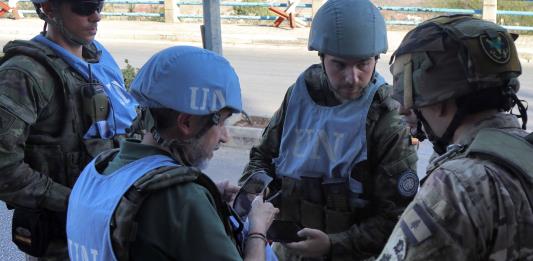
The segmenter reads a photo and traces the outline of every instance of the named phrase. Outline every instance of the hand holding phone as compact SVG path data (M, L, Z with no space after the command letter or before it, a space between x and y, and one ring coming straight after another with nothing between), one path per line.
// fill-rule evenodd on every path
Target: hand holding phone
M305 239L298 236L297 232L303 228L297 223L292 221L274 220L267 232L267 239L276 242L286 243L295 242L301 241Z

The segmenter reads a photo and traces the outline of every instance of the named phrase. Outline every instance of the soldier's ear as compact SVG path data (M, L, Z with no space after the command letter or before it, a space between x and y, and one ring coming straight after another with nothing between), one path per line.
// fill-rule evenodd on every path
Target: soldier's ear
M187 139L193 136L195 132L195 130L193 126L193 116L185 113L180 113L176 118L176 123L175 127L179 136L182 136L179 138Z

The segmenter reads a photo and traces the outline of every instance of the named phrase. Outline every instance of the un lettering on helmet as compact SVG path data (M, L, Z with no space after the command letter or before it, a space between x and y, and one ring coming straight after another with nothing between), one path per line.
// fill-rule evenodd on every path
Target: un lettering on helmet
M154 55L140 70L131 85L131 93L138 101L141 107L152 108L166 108L193 115L208 115L226 108L236 112L242 112L241 90L238 77L234 69L226 59L216 53L200 48L189 46L177 46L168 48Z

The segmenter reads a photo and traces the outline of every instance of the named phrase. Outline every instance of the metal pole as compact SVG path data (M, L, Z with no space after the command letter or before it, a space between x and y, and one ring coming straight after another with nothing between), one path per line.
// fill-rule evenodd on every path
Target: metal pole
M177 6L177 0L164 0L164 9L165 23L176 23L178 20L177 16L179 13L179 9Z
M203 0L204 29L204 37L203 42L205 43L204 48L215 52L222 55L221 25L220 10L220 0Z
M497 15L496 16L497 8L497 0L484 0L483 5L483 19L486 20L496 23Z

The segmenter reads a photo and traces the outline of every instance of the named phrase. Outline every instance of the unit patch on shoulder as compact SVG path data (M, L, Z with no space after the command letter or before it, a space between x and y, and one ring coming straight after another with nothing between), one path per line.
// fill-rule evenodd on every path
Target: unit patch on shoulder
M415 195L417 193L419 185L419 180L417 174L412 171L413 170L408 170L401 174L398 180L398 190L401 195L405 197L411 197Z
M488 35L484 34L480 36L480 43L485 54L493 61L500 64L504 64L509 62L511 56L510 53L510 44L505 36L502 32L498 32L497 37L489 37Z

